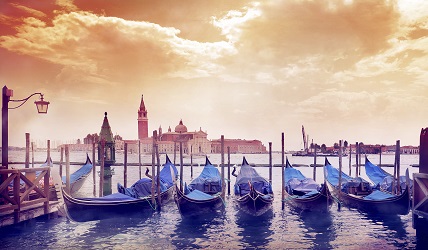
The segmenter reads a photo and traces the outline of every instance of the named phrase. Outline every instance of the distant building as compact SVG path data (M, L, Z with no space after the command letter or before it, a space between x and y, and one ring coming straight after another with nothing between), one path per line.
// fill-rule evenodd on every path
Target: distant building
M404 146L400 147L401 154L419 154L419 147L411 146Z
M231 139L224 139L224 151L226 154L228 146L230 149L230 153L245 153L250 154L263 153L267 153L266 147L263 145L261 141L257 140L253 140ZM211 153L221 153L221 139L211 140Z
M220 140L208 140L207 136L207 132L202 131L202 127L190 133L182 120L177 124L173 132L169 126L167 132L163 133L161 125L157 131L158 141L158 149L159 153L167 153L169 154L180 151L180 143L181 141L183 154L205 155L211 153L220 153L221 149ZM138 130L141 153L151 153L153 146L153 138L148 137L148 122L147 111L142 97L138 113ZM231 153L267 153L266 148L260 141L256 140L226 139L224 151L227 152L227 146L231 148ZM138 151L138 141L127 141L129 150L131 145L136 146Z
M220 139L210 140L207 137L207 132L203 131L201 127L197 130L189 132L181 119L173 132L169 125L167 132L163 132L161 125L157 131L158 141L158 152L171 154L175 152L180 153L180 143L181 141L183 154L205 155L211 153L221 153L221 143ZM133 153L138 153L139 151L144 154L152 153L153 145L153 138L148 135L148 113L142 96L137 114L138 128L138 140L124 140L118 135L115 136L115 146L116 150L124 150L124 146L126 142L128 152ZM224 142L224 152L227 153L227 147L230 147L230 153L247 153L251 154L256 153L267 153L266 148L259 140L225 139ZM84 139L84 145L94 143L98 143L100 137L96 134L88 134Z

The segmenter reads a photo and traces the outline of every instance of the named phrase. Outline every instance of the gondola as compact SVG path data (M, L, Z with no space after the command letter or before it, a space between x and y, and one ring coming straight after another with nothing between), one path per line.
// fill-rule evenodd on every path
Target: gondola
M126 217L136 213L144 214L154 211L157 205L152 203L151 186L151 178L143 178L129 188L124 188L120 185L118 185L119 192L102 197L94 198L74 198L63 190L62 191L65 204L66 212L68 218L74 221L81 222L106 219L113 217ZM158 195L160 195L162 205L163 204L172 199L174 187L173 183L178 173L177 169L171 162L167 156L165 165L164 166L160 173L161 187L161 194L154 193L155 203L158 199Z
M241 211L250 215L257 216L262 215L272 208L272 204L274 199L274 195L272 191L272 186L266 179L262 177L256 172L254 168L250 166L244 156L242 165L239 173L236 177L236 182L234 186L235 196L235 200L238 207ZM234 168L233 175L234 175L235 170Z
M77 192L82 186L86 179L89 175L90 174L93 167L93 165L87 153L87 158L85 164L73 173L70 176L70 194L73 194ZM62 181L65 186L66 183L66 176L62 176Z
M211 163L206 156L206 162L204 168L199 176L192 181L189 185L185 187L183 191L176 186L176 191L174 197L179 211L182 216L198 216L219 211L224 205L222 197L224 191L222 188L222 181L221 176L217 168L211 164Z
M368 182L363 180L360 178L352 178L342 172L342 188L340 193L338 188L339 178L339 170L333 167L326 158L324 167L326 183L331 194L343 204L348 207L356 209L367 213L382 214L396 214L405 215L409 213L410 207L410 201L409 190L407 187L400 195L396 195L378 190L373 190ZM406 175L408 180L408 169Z
M45 163L43 163L40 167L52 166L51 167L53 166L53 162L51 157L50 157L46 159Z
M332 203L330 197L326 184L320 185L313 180L314 179L307 178L298 170L292 167L287 158L286 161L286 166L284 170L285 201L291 206L298 209L305 211L328 212L330 207Z
M366 155L365 160L365 168L366 174L370 180L374 183L374 187L375 189L379 189L385 191L392 192L392 188L394 180L394 179L393 175L387 172L381 168L381 167L370 162ZM400 181L401 191L404 192L407 186L406 177L407 176L400 176ZM412 183L414 183L410 180L409 184L410 186L410 191L412 188Z

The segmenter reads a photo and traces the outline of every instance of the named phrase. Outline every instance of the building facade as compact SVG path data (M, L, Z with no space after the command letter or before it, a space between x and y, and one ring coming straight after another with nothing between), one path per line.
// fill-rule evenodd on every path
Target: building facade
M174 131L169 126L167 132L163 132L161 125L158 130L158 149L159 153L166 153L170 154L176 152L180 152L180 144L181 142L183 154L204 155L211 153L221 153L221 143L220 139L210 141L207 137L207 132L203 131L201 127L197 130L189 132L187 126L180 120L178 125L176 125ZM153 146L153 139L148 136L148 122L147 111L142 97L138 114L138 126L140 147L141 153L151 153ZM226 139L225 142L225 153L228 147L230 147L232 153L267 153L266 148L260 141L256 140ZM138 146L138 142L133 142L129 141L128 144L133 144ZM128 150L131 148L128 145Z
M181 119L173 131L169 125L167 132L163 132L161 125L157 132L158 139L157 137L158 152L171 154L175 152L180 153L180 143L182 146L183 154L204 155L212 153L221 153L221 139L210 140L207 138L208 134L200 128L191 132L189 132L187 127ZM124 150L125 145L126 143L128 152L133 153L141 152L143 154L148 154L152 153L153 147L153 138L148 135L148 112L145 105L144 100L142 95L139 108L137 112L138 130L138 140L124 140L118 136L114 138L116 150ZM227 147L230 147L230 153L247 153L251 154L256 153L267 153L266 148L259 140L225 139L224 142L224 152L227 153ZM89 134L84 139L84 143L87 144L97 143L99 139L98 134Z

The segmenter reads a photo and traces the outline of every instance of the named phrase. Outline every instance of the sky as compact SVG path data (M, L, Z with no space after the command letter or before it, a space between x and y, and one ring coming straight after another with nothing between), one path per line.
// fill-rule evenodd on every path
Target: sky
M82 0L8 1L0 0L0 84L14 90L12 99L23 99L35 92L41 92L50 104L47 115L37 114L34 102L39 98L33 97L19 109L9 110L9 146L25 146L25 133L29 133L32 141L64 141L82 139L89 133L99 133L106 111L113 132L128 140L137 139L137 111L143 94L149 118L149 134L160 127L165 131L170 127L174 129L181 119L189 131L202 130L208 133L208 139L219 139L221 135L231 139L260 140L266 147L271 142L274 150L281 150L281 134L285 133L285 149L298 150L303 147L301 128L303 124L310 141L329 146L342 139L354 143L394 145L398 139L401 144L418 146L421 128L428 127L428 0L332 0L320 1L298 0L272 0L268 1L228 0L205 1L195 0L126 0ZM9 107L17 106L10 101Z

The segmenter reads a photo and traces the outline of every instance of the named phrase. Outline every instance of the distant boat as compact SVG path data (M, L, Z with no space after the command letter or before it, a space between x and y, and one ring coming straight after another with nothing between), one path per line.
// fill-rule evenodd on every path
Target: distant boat
M251 215L259 216L265 213L270 209L271 209L274 198L272 187L268 181L257 173L254 168L249 165L247 161L244 156L242 165L239 174L237 175L236 182L234 186L235 192L235 200L239 209L244 212Z
M316 156L315 155L315 153L313 152L302 151L298 151L293 153L292 152L292 156L312 157ZM338 153L322 153L320 152L316 154L317 157L337 157L339 156ZM347 154L342 154L342 156L347 156Z
M197 216L216 212L220 210L220 208L224 207L224 203L222 197L224 190L222 190L222 179L219 170L211 164L211 163L206 156L206 162L204 168L199 176L195 178L182 192L176 185L175 202L182 216Z
M70 175L70 192L68 193L72 194L76 193L82 186L86 179L89 175L90 174L93 167L93 165L90 159L88 154L87 153L87 158L85 164L80 168L76 171ZM65 186L66 183L66 176L62 176L62 181Z
M140 213L144 214L155 210L156 204L153 204L151 200L152 196L151 193L151 179L146 177L136 182L131 188L124 188L118 185L119 192L102 197L88 198L74 198L63 190L62 191L64 199L67 217L72 220L81 222L106 219L114 217L122 217L130 216L131 214ZM162 204L168 202L173 196L174 184L173 184L178 174L176 167L171 162L167 156L164 166L160 173L161 187L161 194L155 193L154 196L156 203L159 195L160 196Z
M386 192L378 190L373 191L369 183L361 178L353 178L342 172L341 174L342 178L342 186L338 187L339 181L339 170L333 167L326 158L324 168L327 186L328 186L329 190L333 196L346 206L360 210L368 213L383 214L396 214L405 215L409 213L410 207L410 201L409 188L406 188L400 195L396 195ZM408 170L406 170L407 181L408 183Z
M284 170L285 197L285 201L293 207L300 209L304 211L308 211L327 212L332 203L330 197L326 184L320 185L310 178L306 178L300 171L292 167L287 158L286 161L286 166Z

